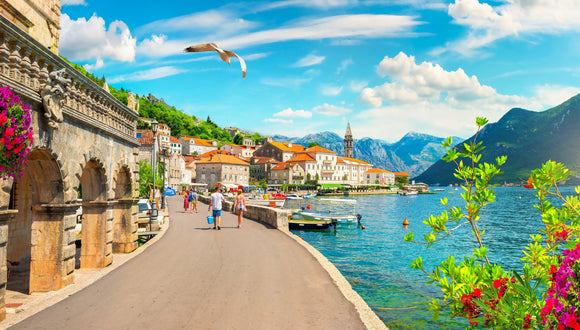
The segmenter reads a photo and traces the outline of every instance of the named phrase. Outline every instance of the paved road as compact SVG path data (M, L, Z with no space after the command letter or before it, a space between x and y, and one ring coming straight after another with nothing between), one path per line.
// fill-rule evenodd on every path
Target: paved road
M228 212L223 217L221 230L211 230L205 221L207 206L201 203L200 214L183 213L181 198L168 198L171 221L169 230L157 243L92 285L57 304L15 325L12 329L364 329L354 306L345 299L319 264L305 249L284 234L260 223L245 219L241 230L237 228L237 218Z

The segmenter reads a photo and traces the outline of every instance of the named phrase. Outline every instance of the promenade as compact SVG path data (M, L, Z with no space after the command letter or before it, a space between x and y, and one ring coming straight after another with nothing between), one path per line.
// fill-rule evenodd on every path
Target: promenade
M201 203L197 214L183 213L182 199L177 196L168 199L170 226L162 238L144 251L83 290L15 325L12 329L183 329L365 329L353 304L347 300L321 265L307 250L287 235L258 222L245 219L241 229L237 229L237 217L225 211L220 231L214 230L206 223L207 205Z

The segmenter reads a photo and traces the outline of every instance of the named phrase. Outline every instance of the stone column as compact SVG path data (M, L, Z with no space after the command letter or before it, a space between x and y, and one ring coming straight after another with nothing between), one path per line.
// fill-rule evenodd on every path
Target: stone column
M78 204L45 204L33 206L34 215L34 219L31 230L31 254L29 292L45 292L58 290L74 282L75 234L74 236L75 213L79 206Z
M17 210L2 210L0 213L0 321L5 320L6 316L5 301L6 290L7 280L7 269L6 260L7 250L8 224L11 219L15 217L18 212Z
M103 268L112 263L113 217L113 207L116 202L101 202L95 201L93 202L83 202L82 238L81 243L81 268L88 269L98 269Z
M118 200L113 210L113 253L128 253L134 251L137 247L137 236L136 229L137 231L136 217L133 216L133 206L137 205L138 199L127 198Z

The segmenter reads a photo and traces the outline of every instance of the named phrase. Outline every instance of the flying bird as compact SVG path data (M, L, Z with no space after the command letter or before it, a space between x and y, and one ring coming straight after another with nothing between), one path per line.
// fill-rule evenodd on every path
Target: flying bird
M224 50L220 48L214 43L201 43L203 44L198 44L187 47L184 51L189 53L200 52L216 51L219 55L222 60L227 63L231 65L230 60L231 57L236 57L239 61L241 66L243 79L245 78L246 72L246 65L244 60L239 56L233 52L228 50Z

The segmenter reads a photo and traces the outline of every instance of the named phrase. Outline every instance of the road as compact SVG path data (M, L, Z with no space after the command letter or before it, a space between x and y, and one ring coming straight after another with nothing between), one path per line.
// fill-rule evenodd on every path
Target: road
M15 325L12 329L365 329L352 303L347 301L314 257L284 233L260 223L245 219L241 229L237 229L237 219L232 213L225 213L220 230L214 230L206 223L207 205L200 204L200 214L183 213L182 199L177 196L168 199L171 220L168 231L158 242L87 288Z

